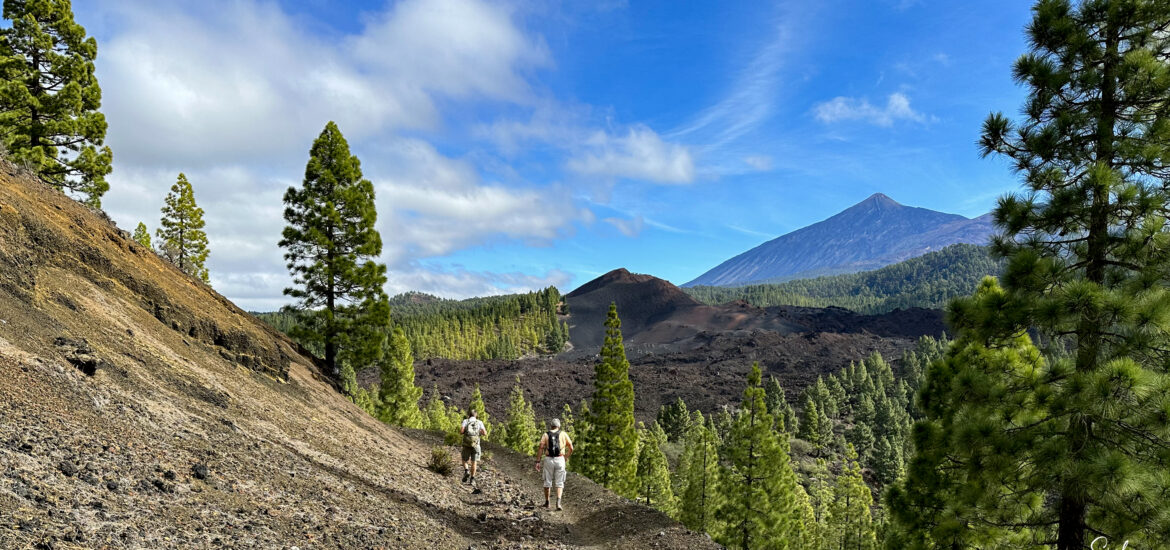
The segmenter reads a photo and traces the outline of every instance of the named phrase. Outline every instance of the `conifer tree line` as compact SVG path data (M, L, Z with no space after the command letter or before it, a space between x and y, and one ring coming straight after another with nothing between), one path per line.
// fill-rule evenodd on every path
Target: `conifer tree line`
M565 314L565 306L559 291L554 286L541 290L521 294L454 300L447 300L415 292L399 295L389 299L395 325L402 328L410 342L416 358L422 360L433 358L460 359L516 359L524 356L554 354L564 350L569 341L568 323L558 319ZM297 321L296 312L256 313L260 318L287 334L292 334ZM301 341L302 345L319 353L312 342Z

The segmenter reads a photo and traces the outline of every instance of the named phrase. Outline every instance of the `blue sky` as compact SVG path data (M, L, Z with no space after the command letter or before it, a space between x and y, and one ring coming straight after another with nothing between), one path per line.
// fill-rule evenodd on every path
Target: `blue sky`
M935 2L924 0L713 2L406 0L387 2L215 0L158 3L145 0L78 1L75 16L99 42L98 71L116 164L104 206L124 229L143 221L154 230L162 198L180 170L189 176L208 221L212 284L246 309L275 309L288 279L277 243L282 225L280 197L288 186L300 184L310 144L328 120L337 121L376 189L391 294L415 289L453 298L516 291L553 284L567 291L612 268L623 267L684 283L735 254L836 213L878 191L907 204L976 217L992 208L996 197L1019 186L1003 161L979 158L975 145L982 120L993 110L1016 114L1024 94L1010 79L1010 63L1023 52L1028 2Z

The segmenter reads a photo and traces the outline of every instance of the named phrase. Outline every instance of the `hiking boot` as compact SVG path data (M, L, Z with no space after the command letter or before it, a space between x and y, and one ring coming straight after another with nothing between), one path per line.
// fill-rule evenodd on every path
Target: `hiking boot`
M468 483L468 482L470 478L470 471L465 469L462 479L461 483L465 483L464 484Z
M560 502L558 502L555 509L557 510L555 511L564 511Z
M544 502L544 507L549 508L551 508L551 505L550 501L546 500L545 504Z

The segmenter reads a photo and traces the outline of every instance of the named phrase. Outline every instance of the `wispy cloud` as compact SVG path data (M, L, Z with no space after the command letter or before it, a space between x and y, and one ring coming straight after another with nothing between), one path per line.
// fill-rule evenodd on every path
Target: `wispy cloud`
M724 226L730 229L747 235L766 238L770 239L776 236L772 234L754 230L735 225L729 225Z
M746 66L739 72L726 95L716 103L702 111L688 123L668 133L667 137L673 139L684 138L703 142L707 147L716 148L731 142L757 127L773 113L773 105L777 98L781 70L784 65L785 55L792 45L793 37L790 19L777 17L771 28L770 37Z
M892 126L896 121L903 120L921 123L927 122L929 118L911 107L909 98L899 91L888 96L886 103L883 107L874 106L866 99L840 96L816 105L813 110L817 119L824 123L829 124L844 121L858 120L880 126L887 127Z
M770 171L773 167L773 158L768 155L748 155L743 158L743 161L750 167L757 171L763 172Z
M639 215L632 218L626 219L614 217L605 218L603 221L615 227L620 232L627 237L637 237L642 231L646 222L643 217Z

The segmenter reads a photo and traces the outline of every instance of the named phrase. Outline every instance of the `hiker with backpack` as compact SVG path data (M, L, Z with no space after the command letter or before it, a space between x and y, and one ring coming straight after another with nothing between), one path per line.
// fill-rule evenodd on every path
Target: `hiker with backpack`
M566 475L566 462L573 451L573 445L569 435L560 429L560 419L554 418L549 421L550 430L543 435L539 443L538 458L536 469L542 472L546 508L550 507L550 491L555 485L556 493L556 510L562 510L562 496Z
M462 459L464 463L464 475L462 479L463 484L470 482L474 487L477 464L481 457L480 436L487 436L486 425L476 417L476 410L471 410L468 417L462 422L460 430L462 437Z

